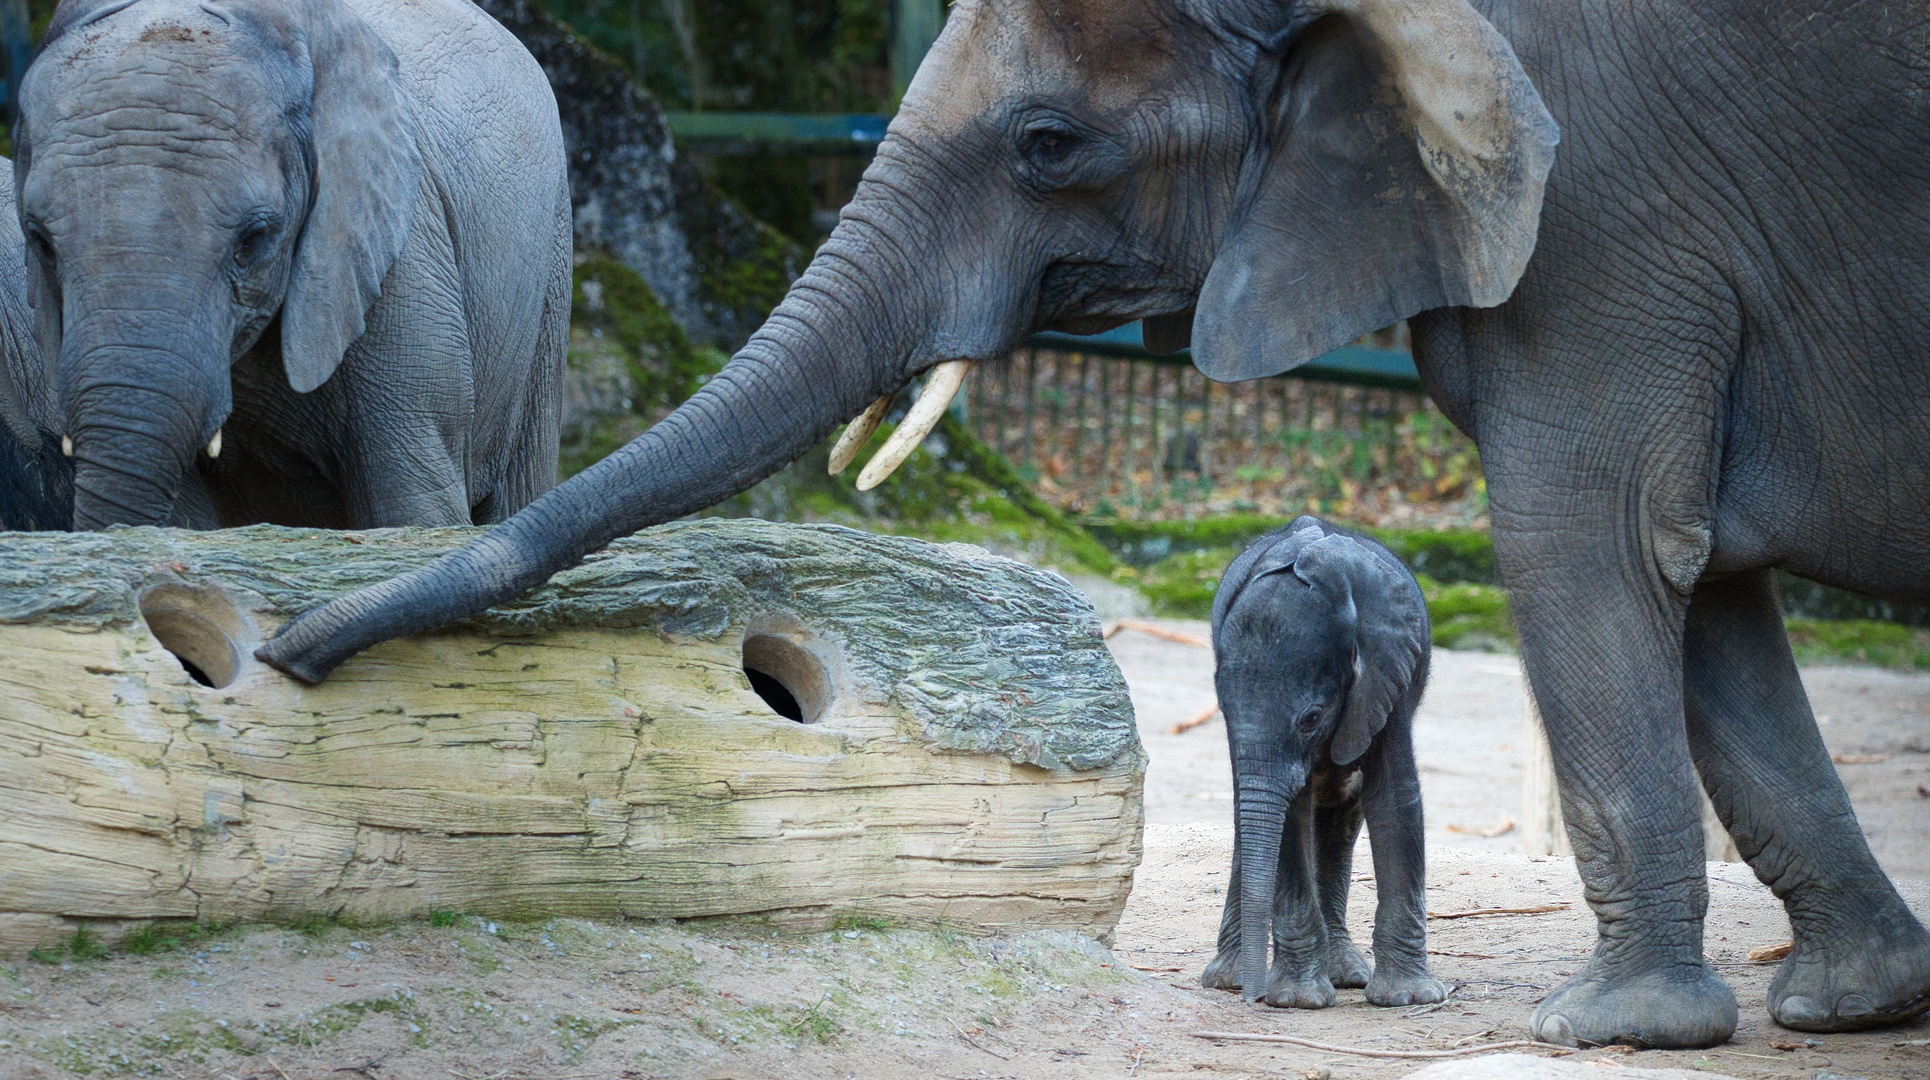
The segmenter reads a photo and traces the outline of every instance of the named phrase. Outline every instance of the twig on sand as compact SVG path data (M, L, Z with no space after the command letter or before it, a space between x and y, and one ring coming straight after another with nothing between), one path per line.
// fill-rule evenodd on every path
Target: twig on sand
M1181 972L1185 968L1176 966L1154 966L1135 964L1127 965L1136 970L1151 972Z
M1211 642L1196 635L1167 629L1154 624L1132 619L1121 619L1104 628L1102 632L1102 638L1109 639L1123 629L1132 629L1166 641L1202 648L1211 648Z
M1492 1051L1525 1047L1569 1053L1573 1053L1573 1048L1534 1040L1513 1040L1451 1050L1420 1051L1379 1050L1322 1043L1287 1035L1254 1033L1210 1032L1191 1032L1193 1037L1209 1040L1278 1043L1289 1044L1326 1052L1371 1057L1409 1059L1469 1056Z
M1495 959L1495 956L1487 954L1479 954L1430 949L1426 951L1430 955L1437 955L1468 959L1487 960Z
M1504 817L1500 823L1490 829L1452 824L1446 826L1447 831L1458 834L1477 836L1485 838L1495 838L1506 834L1515 828L1515 820L1510 817Z
M1206 709L1191 717L1172 726L1169 733L1177 736L1207 723L1219 712L1220 707L1217 701Z
M1445 912L1427 912L1427 917L1435 919L1450 919L1496 915L1522 915L1539 914L1563 911L1571 906L1571 902L1559 902L1552 904L1510 908L1484 908Z
M1752 963L1766 963L1780 960L1789 955L1793 948L1793 941L1765 946L1761 946L1750 949L1747 955L1747 960Z
M973 1040L958 1022L947 1017L948 1020L956 1030L959 1038L974 1049L1005 1061L1011 1060L1008 1056L1001 1054L986 1047Z
M1900 1047L1930 1047L1930 1038L1925 1039L1909 1040L1896 1042L1893 1046Z

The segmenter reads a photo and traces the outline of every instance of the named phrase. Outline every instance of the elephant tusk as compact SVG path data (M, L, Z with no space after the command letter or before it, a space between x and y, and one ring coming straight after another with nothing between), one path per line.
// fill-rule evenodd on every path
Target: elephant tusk
M206 454L210 460L218 459L222 449L222 429L218 428L206 446Z
M74 448L71 436L63 435L61 441L61 448L63 455L70 458L74 456Z
M856 484L857 490L868 491L889 477L933 429L960 388L971 364L970 360L959 359L945 362L933 368L922 393L886 443L865 467Z
M829 475L834 476L840 475L854 460L881 423L895 396L887 394L878 398L856 418L848 424L831 450L828 469Z

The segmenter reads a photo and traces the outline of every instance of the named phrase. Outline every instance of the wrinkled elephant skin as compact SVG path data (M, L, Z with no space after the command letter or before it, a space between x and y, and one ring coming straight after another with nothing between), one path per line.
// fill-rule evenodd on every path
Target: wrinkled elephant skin
M1930 938L1871 857L1812 719L1781 623L1771 568L1908 603L1930 598L1930 367L1920 360L1930 285L1930 73L1905 6L1665 1L1634 5L1458 1L960 0L837 229L771 319L718 377L664 422L460 552L295 620L261 655L311 682L374 641L431 627L533 586L618 535L695 510L755 483L935 362L994 358L1039 327L1087 331L1150 315L1165 346L1190 337L1196 363L1218 379L1268 375L1400 317L1413 317L1418 363L1433 398L1481 447L1498 555L1558 771L1566 819L1602 936L1588 967L1542 1001L1531 1024L1542 1039L1678 1047L1720 1043L1737 1023L1734 995L1703 959L1704 880L1697 775L1746 859L1787 903L1796 938L1768 1004L1782 1024L1822 1032L1891 1023L1930 1007Z

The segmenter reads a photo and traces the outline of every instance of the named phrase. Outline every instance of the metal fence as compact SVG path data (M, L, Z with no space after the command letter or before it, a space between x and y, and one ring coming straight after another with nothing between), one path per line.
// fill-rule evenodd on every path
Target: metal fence
M1201 512L1330 513L1362 520L1396 520L1429 517L1469 520L1485 509L1478 460L1472 443L1455 431L1422 392L1285 375L1231 384L1213 383L1184 360L1024 348L1002 364L976 364L964 395L966 417L975 434L1014 463L1043 496L1069 512L1146 518L1187 517Z

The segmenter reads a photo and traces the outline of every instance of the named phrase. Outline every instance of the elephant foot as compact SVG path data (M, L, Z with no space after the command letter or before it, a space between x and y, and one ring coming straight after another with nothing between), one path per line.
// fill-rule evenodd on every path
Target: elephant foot
M1368 986L1375 970L1345 935L1335 935L1330 938L1327 962L1327 978L1332 986L1338 988L1358 988Z
M1386 970L1392 965L1383 964L1366 984L1365 995L1367 1001L1378 1006L1400 1006L1437 1003L1445 1000L1449 992L1447 986L1425 970L1415 973L1405 973Z
M1237 948L1220 952L1206 967L1201 977L1201 983L1204 988L1234 991L1240 990L1242 985L1239 975L1239 957Z
M1551 992L1534 1011L1529 1026L1534 1039L1566 1046L1628 1045L1646 1049L1707 1048L1727 1040L1736 1028L1738 1013L1734 992L1701 960L1629 974L1596 959L1581 973Z
M1893 1024L1930 1009L1930 934L1906 911L1895 911L1898 904L1877 908L1880 914L1825 934L1797 932L1795 948L1783 962L1767 994L1771 1017L1784 1027L1807 1032L1845 1032Z
M1269 982L1268 991L1264 998L1266 1004L1278 1008L1321 1009L1337 1005L1338 998L1335 989L1323 973L1307 974L1276 972Z

